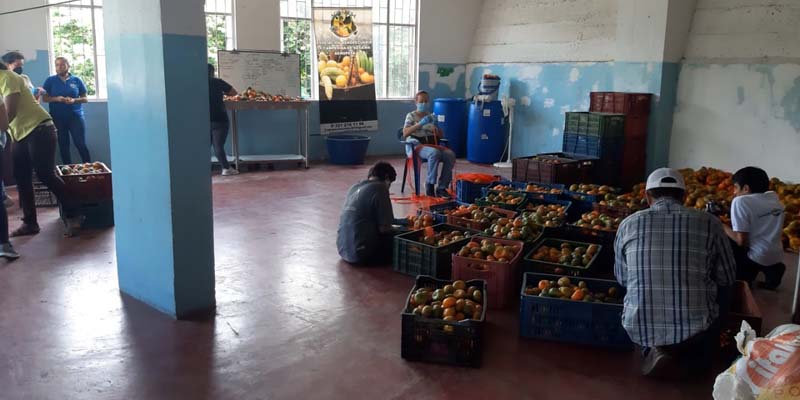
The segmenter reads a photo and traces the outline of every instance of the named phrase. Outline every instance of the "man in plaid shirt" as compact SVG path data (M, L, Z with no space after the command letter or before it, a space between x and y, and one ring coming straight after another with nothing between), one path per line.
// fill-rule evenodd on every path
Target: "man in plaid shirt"
M646 196L651 208L636 213L625 219L619 227L615 241L615 274L619 283L627 289L622 317L622 323L632 340L643 348L642 371L644 375L665 377L674 376L693 367L708 366L712 355L709 351L719 346L718 322L721 308L726 311L729 291L735 281L736 267L731 247L719 219L711 214L683 207L685 184L680 173L674 169L661 168L649 175L646 187Z

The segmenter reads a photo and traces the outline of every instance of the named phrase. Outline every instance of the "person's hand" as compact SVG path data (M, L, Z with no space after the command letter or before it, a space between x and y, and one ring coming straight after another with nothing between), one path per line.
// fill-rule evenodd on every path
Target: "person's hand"
M75 99L70 97L64 97L64 102L67 104L73 104L75 103Z
M420 125L425 125L430 124L434 122L434 118L432 114L429 114L420 120Z

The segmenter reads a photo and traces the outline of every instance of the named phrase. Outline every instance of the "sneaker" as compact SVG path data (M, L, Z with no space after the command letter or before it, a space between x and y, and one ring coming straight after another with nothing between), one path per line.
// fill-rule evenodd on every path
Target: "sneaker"
M235 169L231 168L226 168L228 169L223 169L221 173L222 176L227 176L238 175L239 173L239 171Z
M38 224L25 224L25 223L15 230L11 232L10 237L30 236L38 234L40 231Z
M72 237L77 236L81 228L82 221L82 217L73 217L71 218L65 218L63 222L65 227L64 230L64 237Z
M19 258L20 256L15 250L10 242L0 244L0 257L5 258L8 260L14 260Z
M436 197L444 198L447 199L451 199L452 197L449 192L448 193L446 189L441 189L441 188L436 190Z

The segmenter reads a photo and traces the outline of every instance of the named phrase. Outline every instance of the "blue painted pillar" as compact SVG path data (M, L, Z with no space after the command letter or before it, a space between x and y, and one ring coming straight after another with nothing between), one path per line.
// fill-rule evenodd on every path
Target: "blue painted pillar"
M114 169L114 191L118 277L121 291L179 319L205 313L214 309L214 266L210 168L208 159L209 137L209 120L204 0L105 0L104 8L105 44L107 53L108 103L111 153Z

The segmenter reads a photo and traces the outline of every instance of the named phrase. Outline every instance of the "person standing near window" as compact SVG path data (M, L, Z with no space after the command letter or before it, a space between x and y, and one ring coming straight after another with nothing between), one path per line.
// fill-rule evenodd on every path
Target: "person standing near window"
M47 78L43 86L45 93L43 97L44 101L50 103L50 111L57 130L59 149L63 164L72 164L70 149L70 136L74 143L84 164L91 162L89 151L86 144L85 132L86 126L84 117L83 104L88 101L86 87L81 79L69 73L70 66L68 60L63 57L56 57L55 62L56 75Z
M211 136L212 143L216 157L222 168L222 176L236 175L240 172L230 167L224 147L228 135L229 127L229 120L224 103L224 95L233 96L238 93L232 86L223 80L215 77L215 69L213 65L208 63L209 85L209 97Z
M0 96L4 97L5 107L9 123L9 133L14 142L13 153L14 174L17 184L20 205L23 211L23 225L11 233L12 237L38 234L40 230L37 217L32 177L34 168L39 179L57 198L64 212L65 236L73 236L80 227L80 218L76 217L75 205L65 196L64 183L55 173L56 129L51 117L36 101L22 78L15 73L7 70L0 70Z

